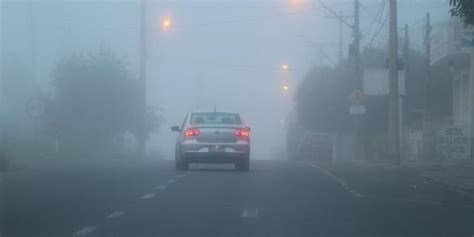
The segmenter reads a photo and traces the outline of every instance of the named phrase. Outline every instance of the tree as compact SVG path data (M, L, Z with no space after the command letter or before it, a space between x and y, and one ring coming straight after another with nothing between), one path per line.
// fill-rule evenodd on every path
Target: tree
M354 78L348 65L341 64L333 68L315 68L306 75L300 85L296 95L296 106L299 119L304 128L316 132L334 133L351 131L353 121L349 113L351 102L349 97L353 89L352 85ZM424 107L425 75L425 55L410 49L409 56L409 61L405 64L409 65L408 74L406 81L406 93L404 97L404 123L411 128L421 128L422 112ZM367 146L365 150L370 154L383 151L387 141L388 119L388 95L380 95L376 96L366 96L364 102L367 109L361 127ZM430 79L429 105L432 110L443 108L444 112L437 112L431 117L441 121L451 116L447 112L452 103L452 95L451 82L447 65L433 69L433 73ZM366 48L361 55L364 67L386 67L387 51L382 49Z
M474 25L474 1L470 0L450 0L450 4L452 7L451 11L450 9L450 14L453 16L459 17L463 19L465 24L468 25Z
M35 96L39 96L40 92L36 82L32 78L30 68L18 58L14 56L3 55L5 59L1 62L2 72L0 76L1 80L0 91L2 102L0 112L3 118L2 125L7 129L9 134L22 137L31 136L32 130L32 121L30 117L27 113L26 105L31 98Z
M53 85L55 89L55 95L50 104L48 111L51 115L51 126L59 137L63 145L73 152L86 151L100 151L114 146L115 142L128 131L136 135L141 123L145 122L148 130L151 131L157 127L159 117L153 109L149 111L148 121L143 121L138 110L139 96L139 87L138 81L131 78L126 62L115 55L112 51L102 48L98 52L87 56L77 55L65 58L59 62L53 73Z
M348 127L349 123L349 115L348 110L350 103L349 97L350 93L350 89L347 80L349 76L348 71L342 68L315 68L306 75L299 87L296 96L297 113L304 127L315 132L323 132L327 133L338 132Z

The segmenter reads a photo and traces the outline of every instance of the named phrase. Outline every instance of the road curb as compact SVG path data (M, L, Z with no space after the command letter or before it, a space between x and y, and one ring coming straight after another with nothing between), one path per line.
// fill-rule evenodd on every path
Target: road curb
M424 178L426 181L439 186L443 188L460 194L468 197L474 200L474 190L465 189L463 188L452 185L446 183L433 178L425 175L421 175L420 173L420 177Z
M474 200L474 190L467 189L452 185L446 183L442 181L436 179L427 175L422 174L422 170L415 168L417 167L402 166L396 167L390 164L386 164L389 166L385 166L384 164L370 164L366 165L356 162L346 162L342 165L351 165L358 168L376 169L380 169L394 171L401 171L403 170L411 172L417 175L426 181L430 183L438 186L444 189L452 191Z

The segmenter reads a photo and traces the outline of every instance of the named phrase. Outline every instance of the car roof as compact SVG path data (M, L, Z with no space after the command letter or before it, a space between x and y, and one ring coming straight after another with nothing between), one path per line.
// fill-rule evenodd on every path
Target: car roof
M237 114L241 115L237 112L233 112L223 111L217 111L214 113L219 113L232 114ZM213 111L194 111L192 112L191 113L191 114L200 113L213 113L215 112Z
M220 111L216 111L216 113L220 113L237 114L239 116L241 123L241 124L245 124L245 119L239 114L241 113L235 112ZM192 114L199 113L212 113L215 111L192 111L194 112L190 112L188 115L192 116Z

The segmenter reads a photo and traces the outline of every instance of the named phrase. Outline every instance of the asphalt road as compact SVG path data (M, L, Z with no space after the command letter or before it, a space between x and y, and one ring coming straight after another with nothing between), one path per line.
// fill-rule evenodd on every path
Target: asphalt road
M47 169L23 171L8 175L0 181L1 206L0 233L1 237L32 236L128 236L132 237L151 236L322 236L474 236L474 202L470 198L430 183L410 173L396 173L381 170L367 171L347 169L324 169L310 162L264 161L251 161L251 172L236 172L229 166L193 166L189 172L175 171L173 162L116 162L112 164L75 166Z

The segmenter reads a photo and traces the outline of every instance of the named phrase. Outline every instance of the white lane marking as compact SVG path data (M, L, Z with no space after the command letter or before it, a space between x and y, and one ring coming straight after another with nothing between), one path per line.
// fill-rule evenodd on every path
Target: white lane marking
M72 235L74 236L84 236L92 232L97 228L93 226L88 226L86 227L85 227L77 231Z
M470 209L474 209L474 205L445 202L432 201L422 200L409 199L401 198L384 197L368 195L365 195L364 198L378 200L394 201L403 202L415 203L419 204L428 205L439 206L446 207L461 208Z
M119 211L115 211L113 212L106 217L108 219L113 219L121 217L124 213L124 212Z
M143 199L150 199L151 198L156 194L152 193L148 193L144 195L140 198Z
M335 181L342 187L348 191L352 196L357 197L362 197L362 195L348 186L346 182L343 179L339 178L333 174L329 171L324 169L317 165L313 163L309 164L313 167L317 169Z
M166 186L168 185L160 185L156 186L152 189L155 190L162 190L168 187Z
M257 218L259 214L259 209L243 209L241 212L241 218Z
M171 179L166 182L170 183L176 182L176 179Z

